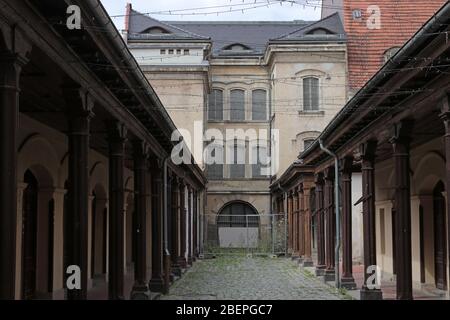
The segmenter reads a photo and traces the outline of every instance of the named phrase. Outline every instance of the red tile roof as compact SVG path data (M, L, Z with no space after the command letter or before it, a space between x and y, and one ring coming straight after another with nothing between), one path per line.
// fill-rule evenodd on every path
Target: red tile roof
M348 59L349 85L351 90L356 90L362 87L380 68L384 63L384 53L389 49L393 47L400 47L418 31L447 0L379 0L375 1L361 0L344 0L344 25L348 38ZM366 26L371 14L367 9L372 5L376 5L380 8L381 18L381 29L371 29ZM362 15L360 19L353 19L353 11L360 8Z

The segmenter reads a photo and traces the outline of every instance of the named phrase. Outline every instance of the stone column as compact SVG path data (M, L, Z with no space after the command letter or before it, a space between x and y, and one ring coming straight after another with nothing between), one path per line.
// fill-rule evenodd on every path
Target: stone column
M69 142L68 149L68 185L67 228L64 240L67 244L67 266L74 265L79 266L81 273L81 289L75 289L67 290L67 299L72 300L87 299L88 277L88 240L89 182L88 165L89 142L90 120L92 116L92 110L94 103L91 96L84 90L64 88L65 98L67 103L69 128L68 138Z
M440 117L443 121L445 130L444 140L446 163L446 167L445 169L446 173L445 177L446 193L447 219L447 256L450 257L450 97L448 93L442 98L441 107L441 112ZM449 269L448 274L450 274L450 263L448 266ZM450 286L448 286L448 287L450 291Z
M396 227L397 234L395 237L395 241L397 256L397 299L401 300L405 300L413 299L412 286L412 263L411 240L411 208L410 185L410 158L409 154L410 144L410 136L413 125L409 122L403 121L396 124L393 129L393 133L390 142L392 143L394 154L395 187Z
M147 194L146 174L147 172L147 160L149 153L149 146L145 143L141 141L135 141L133 146L134 166L134 206L135 224L133 227L133 231L135 235L135 250L134 273L134 278L135 282L131 294L131 299L138 300L148 300L150 296L147 283L146 274L147 267L146 258L147 245L146 240L146 230Z
M180 179L180 185L179 183L180 193L180 210L179 214L180 218L180 251L179 253L178 262L181 268L186 268L187 266L186 253L186 220L185 197L185 191L186 187L185 183L183 179Z
M342 202L342 255L343 253L342 262L342 267L341 286L349 290L352 290L356 288L356 284L353 277L352 269L353 265L352 254L352 194L351 183L353 160L353 156L348 156L341 160L341 168L340 166L341 176Z
M305 212L304 202L303 195L304 195L303 190L303 185L299 185L297 193L298 197L297 199L298 207L298 233L299 237L298 241L299 251L299 256L301 257L301 261L303 261L304 254L305 232L304 216Z
M188 265L192 265L192 241L191 243L192 237L192 187L188 185L187 187L188 193L188 208L186 217L187 219L187 263Z
M311 227L311 217L310 198L310 194L312 185L309 181L308 183L303 183L302 193L303 203L303 221L304 227L303 225L304 235L304 252L303 267L309 267L313 266L312 255L312 250Z
M292 257L293 259L297 259L300 257L299 252L299 226L298 228L299 222L299 209L298 204L299 206L298 199L299 201L297 187L295 187L292 192L292 226L293 240Z
M195 261L198 256L198 195L197 191L194 191L193 204L193 213L194 211L193 220L193 260Z
M288 253L292 255L293 251L293 246L294 242L293 237L293 194L290 190L288 193L287 205L288 219L289 232L288 233L289 244L288 249Z
M152 198L151 202L152 222L152 274L151 279L149 282L149 289L153 292L163 292L164 288L164 283L162 266L163 262L163 171L162 160L155 157L150 159L151 189Z
M1 72L0 81L0 174L0 280L0 299L14 299L15 293L16 259L16 240L17 204L17 128L19 117L19 104L20 76L22 68L27 62L26 54L30 49L28 45L23 48L18 48L26 45L24 39L17 37L15 42L11 39L10 47L6 48L6 51L0 50L0 68ZM3 32L8 32L13 31L5 29ZM13 32L11 36L16 34Z
M335 224L334 201L334 167L328 167L324 172L324 183L325 187L324 191L325 205L325 222L326 243L325 247L326 257L326 267L324 276L324 281L335 281Z
M324 217L324 207L323 188L324 186L323 173L317 173L315 176L316 209L317 223L317 263L315 271L316 276L320 276L324 275L325 267L325 250Z
M125 205L124 174L125 146L127 134L127 129L121 122L113 122L109 124L108 140L109 142L109 233L109 280L108 284L109 292L109 299L114 300L124 300L124 227Z
M368 278L376 271L368 268L376 268L376 236L375 213L375 187L374 164L377 141L369 141L360 145L360 150L362 165L362 190L363 214L364 268L364 283L360 292L361 300L377 300L382 299L382 293L380 289L376 288L376 284L367 283Z
M173 273L177 276L181 276L181 269L178 260L179 255L180 257L179 242L179 222L180 214L179 216L180 208L180 191L178 178L174 175L172 182L172 208L171 212L172 216L172 229L171 236L172 234L171 249L171 261L172 265L171 268Z

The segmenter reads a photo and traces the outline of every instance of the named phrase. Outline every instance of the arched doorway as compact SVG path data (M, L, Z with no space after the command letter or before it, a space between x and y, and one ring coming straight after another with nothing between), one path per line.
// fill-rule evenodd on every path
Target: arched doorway
M444 184L439 180L433 191L433 204L434 224L434 228L435 268L435 281L437 289L447 290L447 257L446 234L446 218L445 199L443 195L445 188Z
M227 204L220 210L217 219L218 235L220 247L227 248L255 248L258 246L260 221L259 220L259 215L256 209L248 203L239 201L235 201Z
M22 228L22 299L34 299L36 292L36 276L37 226L38 193L38 182L36 178L29 169L24 173L24 183L28 184L23 193Z

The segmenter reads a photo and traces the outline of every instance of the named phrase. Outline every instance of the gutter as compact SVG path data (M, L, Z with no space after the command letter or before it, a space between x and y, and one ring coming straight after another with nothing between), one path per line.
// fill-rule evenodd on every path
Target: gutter
M340 203L339 180L339 159L337 155L332 152L324 146L322 140L319 140L320 147L323 151L327 153L335 159L335 184L334 188L335 192L335 218L336 222L335 223L336 227L335 260L335 284L336 288L340 288L339 260L340 256L340 232L341 228L340 223Z

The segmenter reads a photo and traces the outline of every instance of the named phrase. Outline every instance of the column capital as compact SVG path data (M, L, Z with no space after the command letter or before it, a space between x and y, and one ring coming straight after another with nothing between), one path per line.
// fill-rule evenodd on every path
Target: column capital
M327 167L324 171L324 180L326 181L333 180L334 178L334 166L331 166Z
M131 143L133 144L133 153L135 157L137 157L145 159L145 160L149 158L150 148L149 144L147 142L140 140L135 140Z
M339 171L342 173L352 173L354 157L352 155L348 155L341 159L340 158L339 165Z
M115 120L107 122L108 138L111 141L125 141L127 138L128 130L125 125L122 122Z
M390 144L397 144L397 143L409 145L409 143L411 139L411 135L413 127L413 121L409 119L406 119L394 124L391 128L391 136L389 140Z
M368 140L360 144L359 149L360 155L362 160L374 160L375 158L377 146L377 141L375 140Z
M314 174L314 181L315 185L323 185L324 181L324 177L322 172L321 172Z

